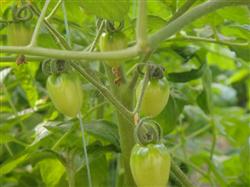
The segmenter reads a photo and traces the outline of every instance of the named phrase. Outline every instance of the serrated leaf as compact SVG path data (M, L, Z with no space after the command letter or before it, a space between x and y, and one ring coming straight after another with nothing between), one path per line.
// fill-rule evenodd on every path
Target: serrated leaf
M25 92L27 99L31 107L34 107L36 102L38 98L38 93L36 88L35 79L34 79L36 72L38 68L38 64L36 63L28 63L30 64L25 64L17 66L15 70L15 74L17 78L20 82L21 86Z
M90 14L106 19L110 20L119 21L123 20L128 13L129 9L129 4L128 0L108 0L110 1L102 0L81 0L81 4L84 9L86 12L86 13Z

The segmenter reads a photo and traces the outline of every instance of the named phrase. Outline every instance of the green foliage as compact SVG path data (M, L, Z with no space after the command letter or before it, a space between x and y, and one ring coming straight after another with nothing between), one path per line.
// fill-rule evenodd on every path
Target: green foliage
M97 16L101 18L106 19L117 21L117 20L120 21L127 15L129 8L129 1L127 0L110 0L107 4L107 1L103 0L81 0L81 4L85 11L89 14L91 14Z

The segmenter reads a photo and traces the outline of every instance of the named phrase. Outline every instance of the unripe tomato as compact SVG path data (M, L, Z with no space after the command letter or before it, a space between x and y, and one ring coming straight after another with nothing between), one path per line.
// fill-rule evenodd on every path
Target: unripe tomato
M171 158L169 153L166 147L162 144L149 144L145 146L142 146L138 144L136 144L133 148L131 153L130 162L130 166L132 174L136 183L138 187L166 187L169 177L170 168L171 162Z
M169 92L170 90L168 81L164 78L162 79L158 79L150 80L147 85L146 87L142 101L141 109L141 113L142 115L154 117L161 113L161 112L167 104L169 96ZM137 101L140 96L143 85L143 81L141 81L138 86L136 90L136 95Z
M31 39L33 31L27 26L23 23L21 22L19 23L12 23L8 25L8 45L15 46L23 46L28 45Z
M100 44L100 50L104 52L107 51L112 51L124 49L126 48L128 44L127 45L127 40L125 35L121 32L116 32L110 33L104 32L100 37L100 41L99 46ZM122 60L109 60L104 62L106 63L106 64L112 67L117 67L121 64Z
M76 117L76 116L79 112L81 108L83 100L83 92L82 92L80 79L75 75L74 75L67 73L63 73L59 75L50 75L47 81L47 87L48 93L53 103L57 110L66 115L70 117Z

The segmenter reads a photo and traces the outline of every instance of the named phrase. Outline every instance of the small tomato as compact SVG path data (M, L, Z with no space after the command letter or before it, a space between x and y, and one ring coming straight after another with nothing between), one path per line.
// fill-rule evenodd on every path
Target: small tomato
M145 90L143 99L142 100L141 111L142 115L154 117L161 113L161 112L164 108L166 105L168 101L169 95L170 90L168 81L164 78L162 79L160 79L150 80L147 85ZM141 81L138 86L136 90L136 98L138 99L141 93L141 92L143 85L143 81Z
M83 101L83 94L80 80L76 75L72 75L68 73L63 73L59 75L50 75L47 81L47 87L48 93L53 103L57 110L66 115L71 117L75 117L79 112L81 108Z
M162 144L149 144L145 146L144 146L137 144L133 147L131 154L130 161L130 166L132 174L136 183L138 187L165 187L167 184L169 177L171 158L169 153L166 147Z
M101 34L100 38L99 47L100 45L100 50L104 52L107 51L113 51L123 49L127 47L127 41L126 37L122 32L118 32L110 33L105 32ZM109 60L104 62L106 63L106 64L112 67L116 67L120 65L121 61L122 60Z

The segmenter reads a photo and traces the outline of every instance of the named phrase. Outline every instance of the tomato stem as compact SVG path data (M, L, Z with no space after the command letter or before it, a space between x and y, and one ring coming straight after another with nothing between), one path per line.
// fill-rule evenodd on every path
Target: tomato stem
M118 124L118 128L120 139L121 153L121 157L125 172L124 175L124 187L134 187L135 185L131 172L129 163L130 161L130 157L131 151L135 143L134 137L134 133L133 116L131 112L130 113L130 118L126 118L119 110L119 108L116 108L117 114ZM114 78L112 72L111 72L109 67L106 67L106 73L108 76L111 88L113 94L122 105L128 109L131 110L133 106L134 90L129 89L128 84L127 82L124 82L120 85L113 84Z
M147 69L145 74L144 75L143 83L140 95L138 100L137 101L135 108L133 113L135 113L133 114L139 113L141 106L143 98L146 88L148 84L150 71L150 66L147 66Z

